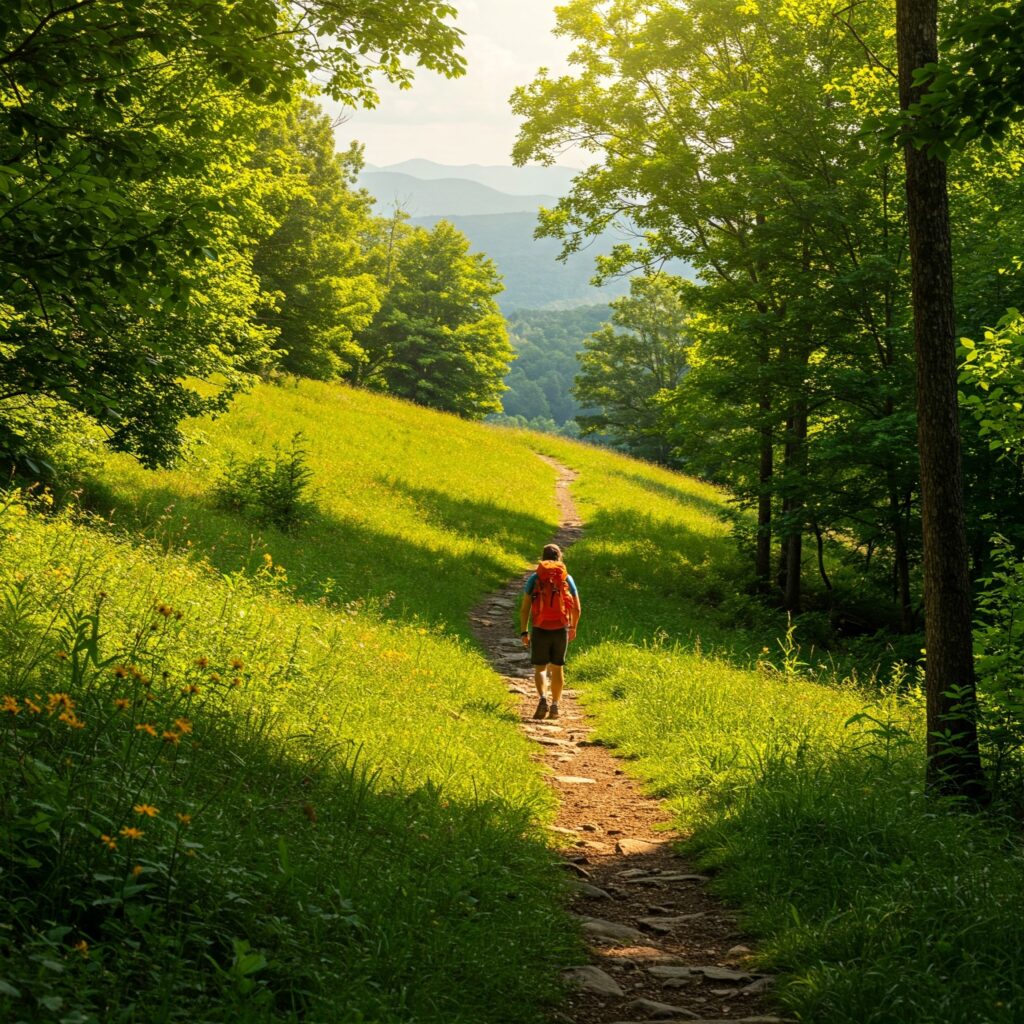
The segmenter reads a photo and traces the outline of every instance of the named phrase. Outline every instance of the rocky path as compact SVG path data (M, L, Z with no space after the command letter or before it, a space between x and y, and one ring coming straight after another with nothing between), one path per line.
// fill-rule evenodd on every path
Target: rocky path
M772 979L744 967L750 952L731 914L705 892L705 878L673 853L674 833L666 830L667 813L660 801L645 796L609 752L590 738L590 723L578 706L571 685L571 647L560 720L553 722L532 720L536 697L529 660L512 624L527 567L522 576L481 603L472 613L472 627L488 656L518 698L522 727L538 746L534 758L551 767L550 783L559 792L560 808L554 828L566 870L572 874L575 886L573 904L590 949L590 962L569 968L564 975L573 992L556 1019L573 1024L678 1020L770 1024L782 1021L763 1009ZM561 525L553 541L565 549L581 536L583 529L568 489L576 473L543 456L558 472L557 491ZM586 630L586 580L579 580L584 605L580 631Z

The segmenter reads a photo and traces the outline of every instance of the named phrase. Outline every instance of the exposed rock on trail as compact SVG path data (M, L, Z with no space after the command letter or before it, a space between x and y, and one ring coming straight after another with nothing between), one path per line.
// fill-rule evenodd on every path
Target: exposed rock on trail
M591 949L591 964L567 965L562 976L572 991L557 1018L575 1024L645 1024L658 1020L690 1021L699 1024L781 1024L782 1018L766 1014L765 995L772 979L742 967L749 952L733 916L705 891L706 876L696 873L676 853L661 801L643 795L638 784L626 776L609 750L590 738L590 724L575 702L571 645L560 717L555 723L532 719L536 698L529 659L515 635L519 628L513 621L528 566L521 577L481 602L471 615L472 629L495 668L504 674L510 691L518 695L523 730L537 745L534 758L551 766L550 782L557 790L561 806L551 834L559 847L583 935ZM561 525L552 541L566 550L584 531L568 489L577 474L546 456L538 456L558 471L557 494ZM579 579L583 608L581 634L587 629L587 580Z

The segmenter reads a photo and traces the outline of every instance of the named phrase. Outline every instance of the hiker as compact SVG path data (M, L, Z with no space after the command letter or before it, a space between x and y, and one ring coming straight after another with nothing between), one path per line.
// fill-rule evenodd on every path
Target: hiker
M558 545L550 544L543 549L541 561L526 581L520 609L521 638L524 645L531 647L531 660L539 702L533 717L555 719L559 717L559 703L564 683L563 667L568 642L575 638L581 607L577 589L562 560L562 553ZM550 703L545 692L546 681L550 681ZM532 623L532 638L527 628Z

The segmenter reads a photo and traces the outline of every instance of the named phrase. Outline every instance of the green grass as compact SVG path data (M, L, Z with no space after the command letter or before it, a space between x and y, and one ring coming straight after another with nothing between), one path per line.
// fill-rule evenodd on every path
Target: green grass
M468 636L467 611L478 598L504 584L555 533L554 472L539 461L519 434L490 429L403 402L340 386L304 381L285 387L262 386L237 401L229 416L194 427L195 455L177 471L148 472L128 458L110 458L102 474L87 486L88 500L130 530L146 532L173 547L191 545L222 570L257 569L266 553L285 568L297 593L305 599L370 600L389 618L404 621L412 618ZM315 506L306 525L294 536L250 523L214 507L211 491L232 455L245 459L289 440L298 431L305 437Z
M860 672L867 685L833 684L822 672L811 678L794 643L763 640L780 621L736 592L741 573L717 511L716 491L680 477L546 437L535 443L583 473L575 490L589 530L568 556L585 599L580 654L569 669L604 739L626 757L625 766L670 802L677 827L691 835L689 850L716 873L716 890L743 910L767 966L783 975L777 995L786 1013L815 1024L1006 1024L1024 1019L1024 861L1018 824L966 815L923 794L923 712L915 688L903 681L886 694L871 694L870 669Z
M108 502L118 529L40 513L12 499L0 515L0 643L7 710L0 714L0 1017L30 1021L152 1021L525 1022L543 1020L559 993L558 970L579 956L574 930L561 909L563 886L542 828L554 809L503 685L465 635L468 607L514 572L554 530L553 475L518 439L396 402L305 384L295 391L265 389L210 430L199 459L177 473L149 474L113 458L91 492ZM300 427L307 435L319 509L297 537L264 530L208 506L209 487L227 452L283 439ZM274 432L258 436L260 415L273 416Z

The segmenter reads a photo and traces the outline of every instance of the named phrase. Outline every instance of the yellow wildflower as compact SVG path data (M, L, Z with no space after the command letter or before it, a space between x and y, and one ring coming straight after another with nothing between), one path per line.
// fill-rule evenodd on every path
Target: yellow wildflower
M79 719L73 710L66 710L59 716L59 720L63 722L73 729L81 729L85 728L85 722Z
M131 706L131 701L126 698L116 698L114 701L114 705L117 710L128 710Z
M83 939L76 943L75 943L73 948L84 958L88 958L89 954L89 943L84 939Z
M74 710L75 704L68 694L64 693L50 693L47 697L47 709L51 714L60 708L70 711Z
M191 824L192 818L190 814L178 812L176 816L180 823L185 826L189 826Z
M208 667L209 663L209 658L202 656L197 658L195 664L200 668L204 668Z
M27 710L34 714L40 714L42 711L42 707L31 699L27 697L23 699L25 708Z
M101 843L107 847L107 849L113 851L117 849L117 840L106 834L102 834L100 838Z
M190 720L185 718L176 718L174 722L175 727L182 733L185 734L191 733L192 729L192 725Z
M245 666L242 660L238 658L232 658L229 663L232 670L239 671Z
M59 661L64 661L68 660L69 656L66 651L61 650L56 652L55 656Z
M217 683L221 681L221 677L219 673L215 672L211 672L209 678L212 683Z
M155 728L152 724L146 723L137 723L134 730L145 732L151 736L156 737L157 733Z
M134 812L138 814L150 817L156 817L159 813L159 809L155 806L143 803L133 805Z
M169 743L173 745L178 745L180 742L180 734L170 730L165 730L162 734L162 738L165 743Z
M20 713L21 709L16 698L5 694L2 698L2 704L0 704L0 711L15 715Z
M137 877L143 873L143 869L142 865L136 864L132 869L131 873L135 877Z
M131 826L125 826L120 829L120 835L126 838L134 840L140 839L144 835L143 831Z
M187 696L200 694L201 690L200 687L194 683L190 683L181 690L182 694Z
M233 688L239 688L242 684L242 680L238 677L234 677L231 681L230 686Z
M122 664L117 664L112 670L113 675L117 678L122 679L127 678L130 673L128 668Z

